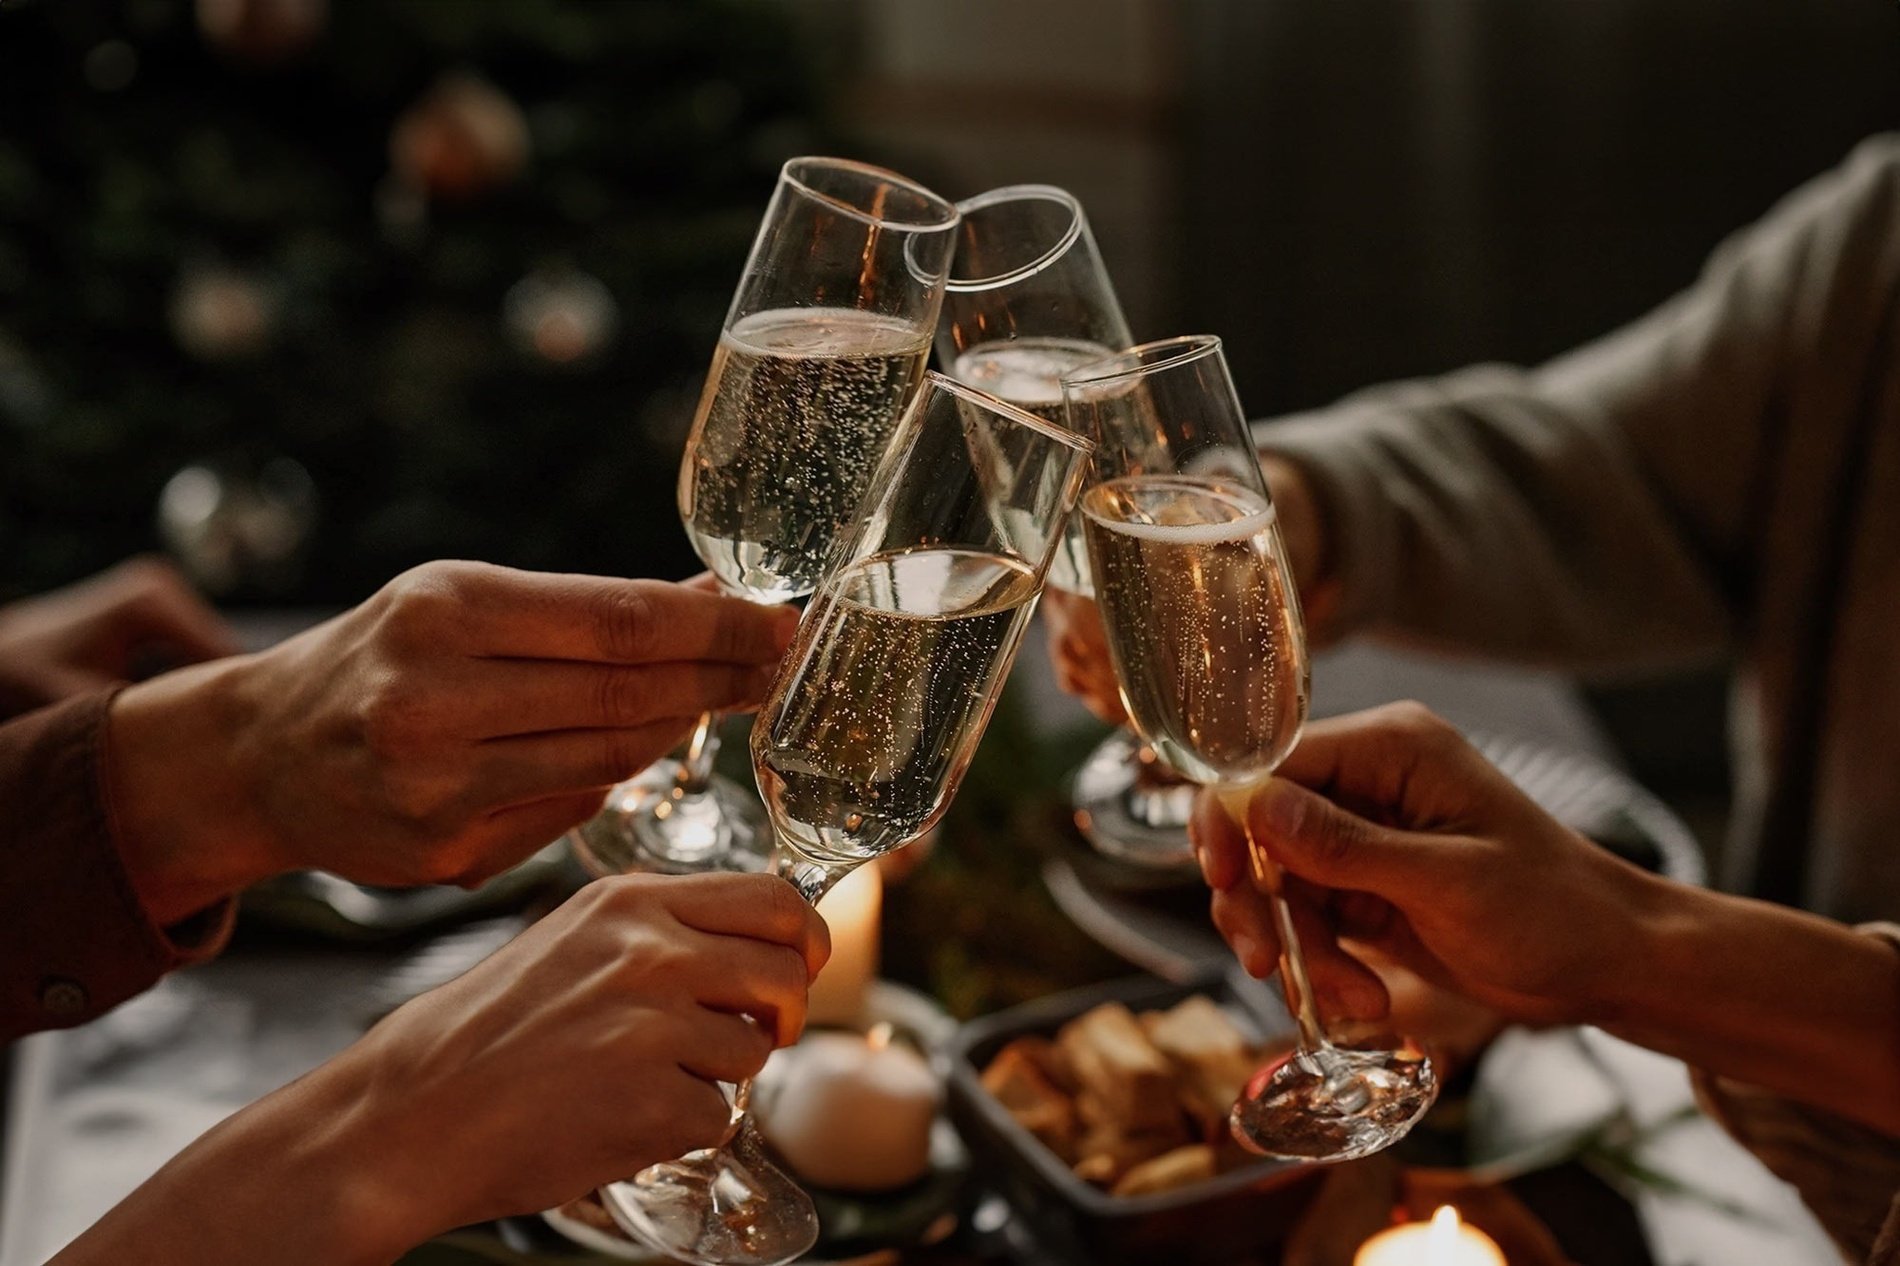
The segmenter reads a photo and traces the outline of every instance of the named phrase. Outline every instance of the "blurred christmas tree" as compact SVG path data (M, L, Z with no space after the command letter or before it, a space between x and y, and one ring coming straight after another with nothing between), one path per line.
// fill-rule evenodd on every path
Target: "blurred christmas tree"
M253 577L239 597L324 605L353 602L408 565L444 555L609 574L679 575L700 569L679 529L673 491L681 445L733 286L782 159L794 153L835 151L812 63L780 9L761 0L380 0L0 0L0 591L48 588L158 544L154 508L176 472L196 462L307 471L321 509L301 578L274 589ZM1059 810L1060 779L1096 734L1039 749L1014 705L1000 710L929 868L891 897L890 974L929 987L966 1015L1119 970L1054 910L1036 875ZM166 494L189 504L207 490L185 479ZM728 750L743 777L743 743Z
M681 4L548 0L406 0L332 5L322 0L0 0L0 587L40 589L155 545L154 506L169 476L193 461L290 459L308 470L322 509L305 568L274 600L344 603L430 556L469 556L531 567L674 575L696 569L672 509L677 454L725 306L780 160L824 144L816 82L782 13L738 0Z

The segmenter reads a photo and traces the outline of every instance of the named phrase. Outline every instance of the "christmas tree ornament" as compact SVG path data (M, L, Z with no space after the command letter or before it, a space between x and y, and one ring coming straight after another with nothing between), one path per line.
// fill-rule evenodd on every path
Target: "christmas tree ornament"
M551 363L566 364L585 359L601 349L610 339L619 321L618 306L604 284L593 276L577 270L564 268L534 270L508 290L504 303L504 317L516 344Z
M330 0L196 0L196 15L201 34L221 51L261 66L284 61L312 45L327 27Z
M486 80L465 73L445 76L398 120L389 142L392 167L400 180L438 200L464 200L513 180L525 166L530 148L526 118L514 101Z
M170 327L178 343L187 351L206 360L226 360L257 354L269 345L276 324L278 301L271 289L256 278L223 265L191 265L181 274L170 303Z
M318 502L314 484L302 464L279 455L260 461L201 461L181 469L163 486L156 515L161 538L189 575L208 592L222 596L243 590L267 595L287 592L298 579L301 560L317 518Z

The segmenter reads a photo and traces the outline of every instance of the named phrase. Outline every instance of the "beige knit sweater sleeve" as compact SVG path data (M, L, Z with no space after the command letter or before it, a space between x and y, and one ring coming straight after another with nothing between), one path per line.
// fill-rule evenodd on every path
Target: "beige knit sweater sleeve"
M1647 668L1714 656L1748 620L1759 511L1776 471L1776 435L1795 403L1841 388L1840 369L1862 360L1882 303L1900 282L1895 211L1900 185L1900 136L1865 142L1845 164L1801 189L1718 250L1694 286L1634 324L1533 371L1493 365L1367 391L1329 409L1260 426L1261 447L1292 459L1312 476L1329 526L1341 601L1330 633L1369 629L1413 641L1586 670Z

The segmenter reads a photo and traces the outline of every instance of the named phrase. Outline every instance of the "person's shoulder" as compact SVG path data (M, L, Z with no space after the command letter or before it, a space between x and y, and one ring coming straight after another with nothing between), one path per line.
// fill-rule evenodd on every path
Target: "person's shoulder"
M1900 132L1884 132L1868 137L1857 144L1842 165L1845 173L1850 177L1889 185L1900 184Z
M1759 223L1737 235L1711 263L1724 259L1730 249L1751 256L1787 260L1790 266L1810 267L1819 261L1837 264L1861 289L1872 262L1894 258L1890 245L1900 233L1900 132L1877 133L1858 142L1841 162L1786 195Z

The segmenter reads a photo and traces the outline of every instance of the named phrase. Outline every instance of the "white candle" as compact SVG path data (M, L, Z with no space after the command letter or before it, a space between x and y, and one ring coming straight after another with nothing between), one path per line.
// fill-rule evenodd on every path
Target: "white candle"
M868 989L878 970L882 890L880 871L875 865L863 865L844 878L818 904L817 909L830 929L832 955L814 980L809 995L808 1024L853 1027L862 1020Z
M1463 1222L1452 1206L1440 1206L1429 1223L1407 1223L1381 1232L1362 1245L1355 1256L1353 1266L1508 1266L1496 1242L1477 1228Z
M801 1178L815 1186L844 1191L882 1191L904 1186L924 1176L929 1164L930 1135L941 1090L923 1058L907 1046L891 1042L888 1024L870 1034L815 1033L784 1055L793 1056L759 1121L768 1139Z

